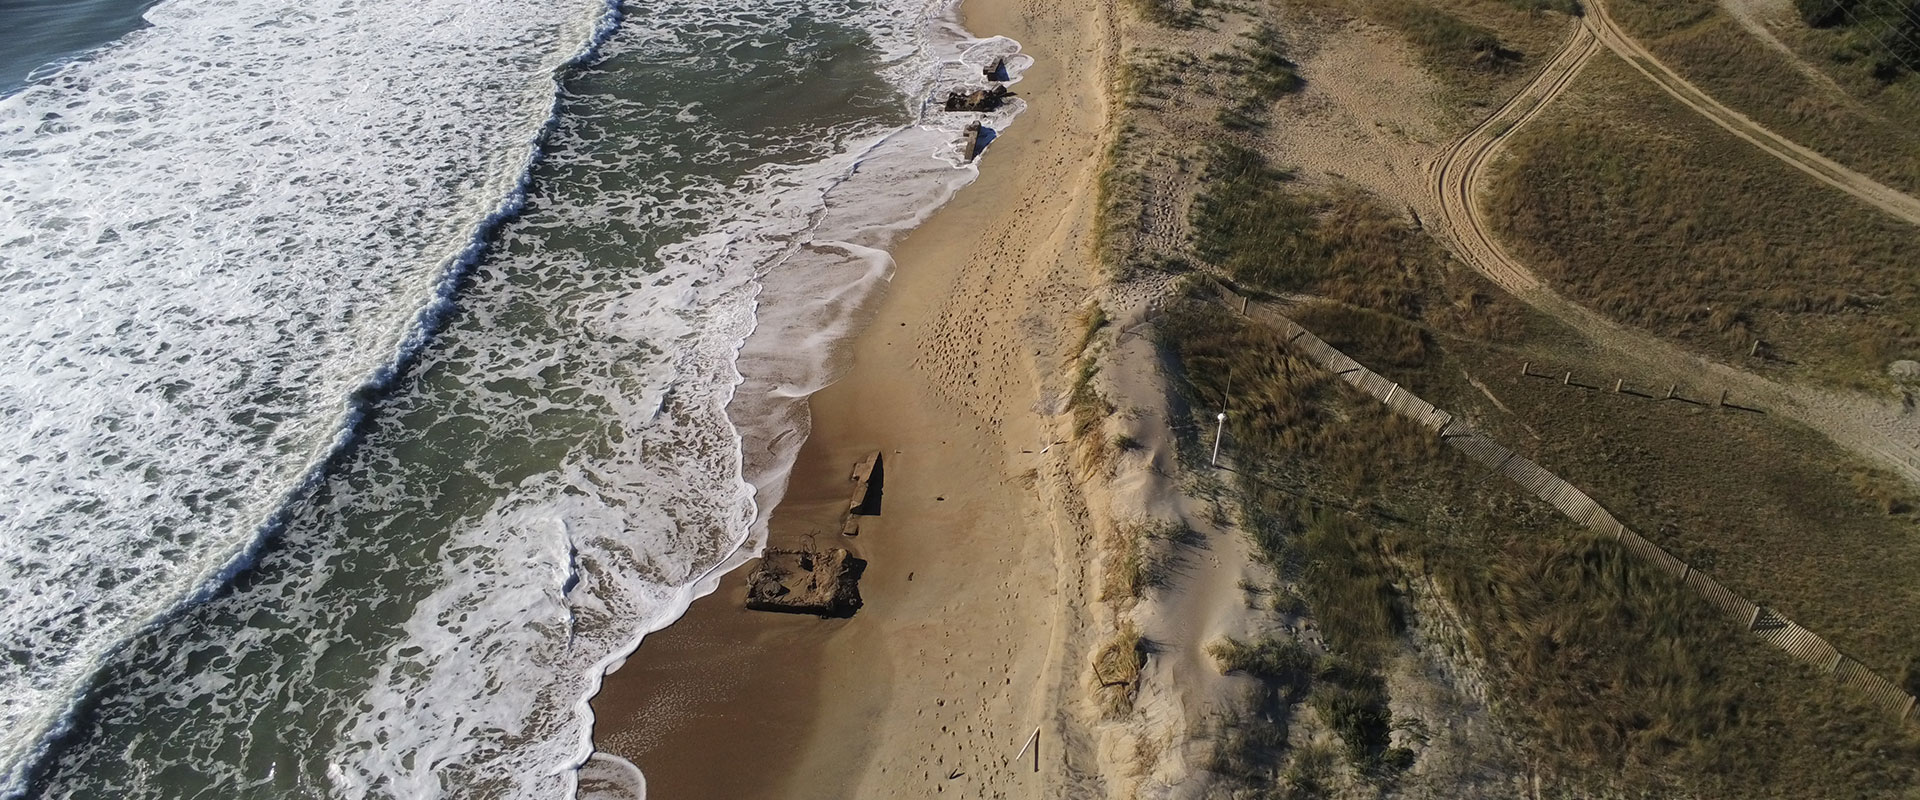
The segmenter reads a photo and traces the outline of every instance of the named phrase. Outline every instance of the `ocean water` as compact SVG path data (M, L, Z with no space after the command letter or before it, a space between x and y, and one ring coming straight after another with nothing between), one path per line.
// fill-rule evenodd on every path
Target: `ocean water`
M293 6L256 0L164 0L133 26L105 6L73 6L70 47L23 71L0 111L0 587L0 796L172 798L295 797L544 797L640 795L644 780L632 766L592 754L589 699L601 675L753 549L806 429L804 398L845 366L840 348L893 268L885 248L976 174L958 150L967 115L940 115L930 103L1000 56L1023 68L1016 42L973 39L953 23L950 0L547 0L325 0ZM1003 128L1019 103L981 121Z

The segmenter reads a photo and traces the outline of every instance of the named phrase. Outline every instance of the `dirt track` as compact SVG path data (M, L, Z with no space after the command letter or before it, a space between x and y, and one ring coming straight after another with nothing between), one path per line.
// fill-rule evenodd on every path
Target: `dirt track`
M1663 64L1648 50L1618 27L1601 0L1588 0L1585 22L1607 47L1677 100L1731 133L1814 178L1904 221L1920 226L1920 201L1835 162L1812 150L1776 134L1742 114L1722 104Z
M1496 284L1538 310L1569 325L1625 361L1675 383L1706 391L1729 390L1734 401L1788 416L1816 430L1844 448L1887 468L1920 486L1920 455L1909 442L1920 442L1920 421L1902 413L1898 407L1869 397L1782 384L1726 364L1711 361L1643 331L1623 326L1557 294L1499 244L1477 201L1488 165L1504 140L1531 121L1568 88L1604 42L1652 77L1658 71L1677 85L1655 81L1691 107L1773 154L1803 169L1828 160L1776 136L1713 101L1666 70L1615 29L1595 2L1589 6L1596 16L1574 27L1562 48L1518 95L1440 156L1430 168L1430 188L1442 206L1440 231L1457 255ZM1852 172L1832 172L1818 177L1900 217L1920 224L1920 203ZM1628 53L1638 53L1654 66L1651 71ZM1682 91L1701 98L1690 103ZM1734 128L1741 124L1751 128L1744 134ZM1860 182L1848 188L1849 175ZM1726 116L1713 116L1716 107Z

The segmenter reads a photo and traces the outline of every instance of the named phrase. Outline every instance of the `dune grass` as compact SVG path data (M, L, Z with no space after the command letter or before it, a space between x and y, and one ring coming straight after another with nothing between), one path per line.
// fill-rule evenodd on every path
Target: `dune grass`
M1819 676L1714 617L1701 602L1619 551L1611 542L1591 539L1541 504L1492 481L1449 450L1433 448L1423 431L1372 424L1376 402L1314 377L1316 370L1286 356L1263 327L1199 306L1173 311L1165 338L1183 363L1234 363L1236 385L1262 397L1292 397L1267 419L1250 419L1234 429L1247 528L1266 557L1299 579L1336 652L1364 671L1371 649L1395 643L1402 584L1414 575L1431 580L1438 597L1465 621L1470 648L1490 666L1509 723L1534 732L1530 751L1570 784L1619 782L1636 790L1698 793L1714 796L1874 795L1920 778L1920 740ZM1368 715L1348 711L1354 699L1325 699L1328 714L1347 714L1354 737L1343 736L1350 758L1356 741L1383 766L1400 757L1370 746ZM1214 369L1183 369L1196 397L1220 390ZM1241 645L1220 661L1251 671L1270 657ZM1365 470L1363 481L1344 477L1347 470Z
M1095 691L1104 713L1110 716L1120 716L1131 710L1137 690L1141 672L1146 662L1146 651L1139 630L1130 622L1125 622L1111 639L1096 654L1092 669Z
M1920 781L1920 743L1810 670L1704 612L1703 605L1605 542L1592 540L1561 517L1311 365L1291 357L1274 329L1235 315L1217 301L1215 279L1241 291L1295 303L1288 313L1339 347L1569 477L1611 507L1635 509L1634 527L1760 600L1777 605L1877 669L1920 674L1903 583L1914 501L1880 475L1859 471L1824 442L1769 417L1704 417L1691 405L1629 406L1628 399L1515 376L1522 357L1604 369L1584 343L1481 282L1393 210L1342 186L1303 187L1251 149L1261 131L1214 122L1209 146L1190 219L1192 260L1202 275L1183 279L1188 292L1156 315L1154 329L1189 408L1229 408L1230 501L1260 556L1290 584L1271 601L1315 618L1334 655L1314 658L1287 636L1218 642L1210 649L1220 668L1259 679L1243 708L1220 719L1212 767L1243 797L1311 797L1394 790L1396 779L1432 773L1387 744L1396 719L1382 664L1408 654L1410 625L1435 625L1437 607L1458 623L1459 642L1422 642L1430 654L1456 647L1483 672L1498 718L1560 796L1884 796ZM1124 279L1144 264L1145 238L1150 160L1191 151L1192 125L1134 125L1143 118L1190 113L1167 102L1121 102L1125 168L1114 170L1102 203L1101 257ZM1420 0L1465 25L1491 30L1526 62L1565 31L1564 5L1517 0ZM1490 100L1526 70L1480 69L1472 36L1431 23L1434 46L1415 49L1460 92ZM1796 327L1761 311L1759 332L1805 348L1809 329L1848 337L1859 309L1820 310L1818 286L1794 288ZM1210 414L1176 422L1187 465L1203 464L1214 423ZM1337 735L1329 745L1302 743L1288 729L1306 709ZM1606 200L1622 210L1658 200L1635 175L1634 195ZM1314 0L1370 17L1388 4Z
M1920 114L1920 77L1907 68L1885 71L1888 57L1878 42L1904 42L1897 34L1877 37L1854 28L1784 30L1783 40L1795 45L1801 61L1823 71L1847 91L1843 94L1795 69L1792 57L1759 40L1710 0L1613 0L1614 17L1671 67L1717 99L1780 134L1905 192L1920 191Z
M1350 14L1401 33L1421 63L1446 86L1450 95L1447 109L1461 112L1459 123L1475 122L1485 109L1503 102L1527 75L1529 64L1550 53L1563 36L1569 18L1578 8L1576 0L1300 0L1310 6Z
M1889 218L1776 162L1686 110L1616 61L1595 62L1563 103L1514 138L1511 160L1496 174L1488 204L1503 240L1525 262L1572 298L1621 320L1737 363L1849 385L1876 386L1890 360L1920 356L1920 276L1913 249L1920 230ZM1755 340L1763 342L1762 360L1746 360Z
M1494 290L1453 259L1432 240L1358 190L1343 186L1312 190L1294 184L1289 173L1271 165L1263 155L1244 147L1224 143L1211 148L1202 189L1194 201L1191 214L1195 252L1243 291L1270 297L1307 294L1335 302L1339 329L1364 328L1399 344L1398 360L1424 360L1426 341L1418 329L1398 321L1416 321L1476 338L1497 340L1519 334L1524 326L1522 308Z

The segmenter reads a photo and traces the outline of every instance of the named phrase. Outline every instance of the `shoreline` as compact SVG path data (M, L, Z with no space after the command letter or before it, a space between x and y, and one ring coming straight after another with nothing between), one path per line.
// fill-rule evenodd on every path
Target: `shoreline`
M1086 247L1103 127L1105 19L1095 1L967 0L959 11L975 36L1008 35L1037 60L1020 86L1029 106L1022 119L985 154L978 178L893 249L897 269L871 323L851 340L852 369L809 399L812 426L769 524L769 546L844 547L870 562L860 586L867 605L849 620L744 611L745 573L736 567L672 625L651 635L593 697L596 748L637 764L653 796L668 798L831 797L994 792L1036 797L1052 775L1006 768L1030 731L1061 715L1052 695L1078 675L1077 663L1062 664L1056 639L1075 622L1062 612L1061 528L1031 470L1047 471L1036 454L1055 430L1041 391L1093 269ZM838 534L852 464L874 450L887 457L881 516L863 518L859 537Z

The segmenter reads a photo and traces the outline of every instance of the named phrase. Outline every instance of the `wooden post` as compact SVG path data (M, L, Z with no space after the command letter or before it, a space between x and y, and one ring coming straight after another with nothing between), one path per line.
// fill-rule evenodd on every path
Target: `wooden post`
M1245 316L1247 315L1249 302L1250 298L1243 295L1242 300L1241 314Z
M1664 399L1673 399L1677 388L1677 384L1671 385L1666 394Z
M1757 355L1757 350L1760 344L1760 341L1756 339L1750 347L1749 356L1753 357Z
M1717 402L1716 407L1724 407L1726 404L1726 399L1728 395L1728 390L1723 389Z
M1523 361L1523 364L1521 373L1523 377L1531 377L1530 368L1530 361Z
M1827 671L1830 674L1836 672L1839 667L1847 658L1843 654L1836 654L1836 657L1833 663Z
M1563 385L1571 385L1571 373L1572 372L1568 371L1563 378Z
M1033 771L1037 773L1039 769L1038 738L1041 728L1037 726L1036 728L1015 758L1016 763L1030 748L1034 754L1033 765L1034 763Z
M1622 539L1626 530L1623 523L1617 523L1616 538L1616 542Z
M1746 626L1748 631L1754 630L1760 617L1764 610L1763 606L1756 605L1755 610L1750 618L1748 625Z
M1397 392L1398 387L1397 384L1391 384L1389 392L1383 400L1383 404L1390 404L1392 399Z
M1691 564L1683 564L1683 571L1680 580L1683 584L1691 574Z
M1624 379L1617 379L1615 387L1613 388L1613 392L1617 394L1621 393L1623 385Z

